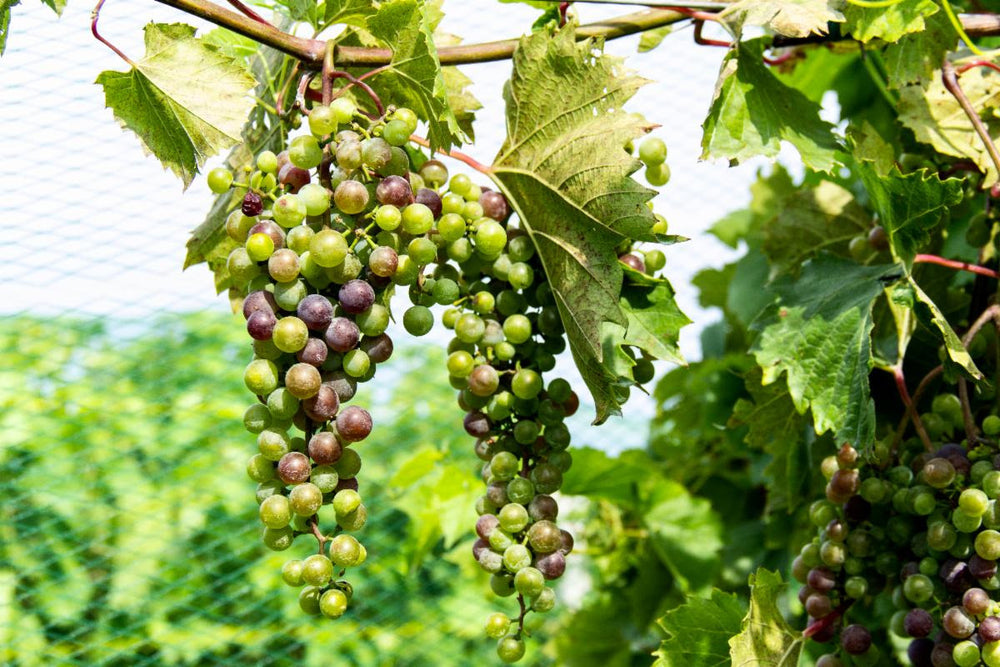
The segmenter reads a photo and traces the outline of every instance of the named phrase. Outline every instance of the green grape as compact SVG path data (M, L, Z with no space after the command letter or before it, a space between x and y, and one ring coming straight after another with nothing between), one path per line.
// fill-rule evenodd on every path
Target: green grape
M272 213L275 221L283 228L290 228L302 223L307 214L307 209L305 204L299 196L294 194L285 194L278 198L275 202L272 208Z
M403 146L408 142L411 131L407 123L400 120L391 120L385 125L382 135L385 140L390 144L394 146Z
M989 560L995 560L1000 557L1000 532L990 529L981 532L976 536L974 544L975 551L981 558Z
M277 348L286 353L294 353L304 348L309 336L308 328L302 320L294 316L287 316L278 320L274 327L272 335L272 339Z
M473 216L473 220L483 216L482 209L477 202L482 194L481 188L475 184L471 184L468 190L463 195L467 202L474 203L478 206L480 211L479 215Z
M302 589L299 596L299 606L302 611L310 615L320 615L320 607L321 589L313 586L307 586Z
M515 543L505 549L503 555L503 560L505 568L510 572L515 573L531 565L531 553L525 545Z
M311 470L309 481L316 485L324 494L332 492L336 487L339 481L339 476L335 468L329 465L320 465Z
M482 206L476 201L467 201L463 206L461 213L462 217L468 221L477 221L484 217L484 212Z
M256 233L249 236L245 244L246 252L250 259L255 262L266 261L274 251L275 247L272 239L267 233Z
M473 371L475 364L474 359L471 354L463 350L457 350L449 355L446 363L449 374L456 377L468 377Z
M318 105L313 107L308 118L309 128L312 134L321 137L334 133L337 129L338 121L337 117L333 110L327 106Z
M352 377L360 378L368 372L371 365L370 358L367 353L360 349L353 349L344 354L342 365L345 372Z
M380 304L373 304L369 309L361 313L356 316L356 323L363 334L373 337L382 334L388 327L390 320L390 315L388 309Z
M409 135L416 131L418 122L418 117L411 109L404 107L400 107L392 114L392 120L402 122L406 128Z
M291 419L298 410L300 403L299 399L295 397L284 387L279 387L268 396L267 403L267 408L272 416L278 419Z
M367 518L367 512L365 506L361 505L353 512L346 514L337 516L337 523L346 531L350 532L360 530L366 522ZM364 549L361 554L365 554Z
M986 493L978 489L969 488L962 491L959 498L958 504L960 509L965 513L971 516L982 516L987 511L989 498Z
M392 231L396 229L400 226L402 219L402 215L399 209L393 205L383 205L376 210L375 221L380 228L387 231Z
M667 147L665 143L662 139L655 137L648 137L641 142L639 149L639 158L646 166L663 164L667 156Z
M330 542L329 550L330 558L338 568L352 567L358 564L361 558L362 547L358 540L352 536L344 534L340 534L333 538ZM338 516L342 516L351 513L339 513Z
M352 489L343 489L334 496L333 505L335 513L343 515L355 511L361 504L361 497L358 492Z
M403 317L403 324L406 331L412 335L419 336L423 336L430 332L433 327L434 321L434 317L430 309L424 306L417 305L410 308L405 311Z
M981 650L981 657L983 662L989 667L1000 667L1000 641L995 641L993 642L985 643Z
M476 250L485 256L493 257L499 255L503 250L507 242L507 235L505 229L500 223L487 219L479 225L475 232L475 238Z
M405 232L415 236L425 234L433 227L434 219L433 213L426 205L419 203L414 203L405 207L402 212L402 227Z
M229 190L234 180L232 172L227 169L222 167L218 167L210 171L207 177L207 183L211 191L216 194L221 194Z
M408 245L407 249L407 253L417 265L422 266L432 263L437 259L437 248L431 240L423 237L413 238Z
M534 496L535 492L533 483L528 479L521 477L517 477L508 483L507 488L507 494L509 501L527 505Z
M526 262L534 256L535 249L533 244L529 237L525 236L517 236L510 239L508 246L508 255L512 262Z
M463 237L456 240L448 244L447 249L447 254L450 259L457 263L461 264L467 261L472 257L474 250L472 243L468 239Z
M991 436L1000 435L1000 417L994 415L990 415L983 419L982 425L983 431L986 435Z
M299 255L299 262L301 267L303 260L301 256L309 251L310 244L312 239L316 233L313 229L306 225L300 225L292 228L288 231L285 241L287 247Z
M502 451L494 455L490 461L490 466L493 476L499 481L508 481L514 478L520 467L519 460L512 452Z
M323 499L322 491L314 484L307 482L292 487L289 497L291 507L294 513L300 516L306 517L314 515L322 505Z
M506 636L499 640L497 647L497 654L500 660L505 663L513 663L518 661L524 656L526 649L524 641L512 636Z
M487 618L485 625L485 632L487 636L493 639L498 639L506 635L511 624L510 618L504 614L498 612L490 614Z
M654 187L661 187L665 185L669 182L671 174L669 166L665 163L657 165L647 166L645 173L646 180Z
M952 659L957 667L972 667L979 664L980 660L980 651L977 645L971 641L965 640L955 645L952 651Z
M511 503L501 508L498 517L502 529L510 534L518 533L526 527L530 519L527 509L522 505L515 503ZM503 454L508 452L499 452L498 454Z
M515 440L519 443L524 445L533 444L538 437L540 429L537 423L531 420L523 419L516 422L513 433Z
M363 265L358 255L352 253L346 255L341 263L327 270L328 277L334 282L340 284L344 284L358 277L363 269Z
M274 467L271 461L270 461L261 454L254 454L248 461L246 468L248 477L255 482L265 482L274 479L275 475Z
M664 253L657 249L646 250L644 254L644 262L648 271L652 273L663 269L666 263L666 257Z
M462 219L463 229L466 223L464 219L461 215L465 205L464 197L454 193L447 193L442 196L442 211L444 215L455 214Z
M507 274L507 281L511 284L514 289L521 290L527 289L534 282L534 272L530 265L521 262L511 264Z
M338 618L345 613L348 605L348 599L344 592L336 588L324 591L319 600L319 609L322 615L331 618Z
M934 592L934 586L930 579L925 575L921 574L915 574L907 578L903 583L903 593L906 599L916 604L922 603L930 599Z
M434 283L431 294L437 304L446 305L453 303L460 297L461 293L459 286L455 281L448 278L440 278Z
M288 157L290 162L297 167L304 169L311 169L317 166L322 162L323 156L323 152L316 138L311 135L301 135L291 140L288 149Z
M335 467L339 475L343 478L354 478L360 470L362 465L360 455L354 449L346 448L342 450L341 458L336 462Z
M321 185L313 183L308 183L300 188L297 195L304 205L308 216L318 216L329 210L330 206L330 195L326 188Z
M550 588L544 588L531 605L531 609L540 613L545 613L552 610L555 605L555 592Z
M256 161L257 168L263 172L269 174L276 174L278 170L278 163L277 156L272 151L266 150L263 151L257 156Z
M469 192L473 184L467 175L463 174L456 174L449 180L449 191L463 197Z
M528 400L532 399L538 396L542 389L542 379L540 375L531 369L520 369L515 374L511 382L511 390L517 398Z
M300 560L290 560L285 562L282 568L282 578L285 583L290 586L297 587L303 585L302 573L303 571L303 562Z
M291 510L288 498L282 495L272 495L264 500L260 505L259 510L259 515L260 519L264 525L270 528L279 529L288 526L291 520Z
M542 572L531 566L520 569L515 575L514 580L515 587L518 593L528 598L533 598L540 594L545 587L545 580Z
M503 324L503 332L507 340L514 345L518 345L525 342L530 339L532 331L530 320L526 316L519 314L515 314L508 317Z
M268 460L275 462L290 451L291 448L289 436L283 431L272 428L263 431L258 435L257 442L259 451L262 456Z
M445 241L450 243L464 237L467 229L467 224L464 218L454 213L445 212L437 222L437 227L440 237Z
M294 533L289 527L279 529L265 528L262 533L262 541L267 548L274 551L282 551L288 549L292 544L294 540Z
M356 112L356 106L353 101L345 97L340 97L333 100L330 107L336 119L339 124L347 124L352 120Z
M319 554L312 554L303 561L302 574L302 579L307 585L321 587L326 586L330 581L334 574L333 564L330 559L323 555Z
M473 309L478 313L483 315L492 313L495 308L495 298L489 291L480 291L473 296L472 305Z
M251 406L244 412L244 425L247 430L252 433L257 434L269 427L271 424L271 414L267 407L258 403Z
M981 484L983 490L989 498L994 499L1000 498L1000 471L992 470L984 475L982 479Z
M258 223L256 217L249 217L245 215L239 210L235 210L227 217L226 226L226 231L228 236L239 243L244 243L247 239L250 229Z
M309 242L309 252L312 259L319 267L331 268L343 264L349 252L349 246L342 234L330 229L323 229L315 234Z
M460 317L455 326L455 334L458 339L467 343L475 343L480 340L485 332L485 322L479 317L468 312Z
M951 518L951 522L960 533L971 533L975 531L981 526L982 520L982 515L972 515L967 513L960 508L956 508L952 513Z
M248 389L256 395L265 396L271 393L278 385L278 370L274 362L266 359L255 359L249 363L244 372L244 381Z

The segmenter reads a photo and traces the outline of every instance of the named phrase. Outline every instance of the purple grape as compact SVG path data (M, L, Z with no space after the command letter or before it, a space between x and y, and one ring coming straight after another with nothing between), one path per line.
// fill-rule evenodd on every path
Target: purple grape
M386 361L391 357L394 348L392 340L387 334L384 333L377 336L371 337L366 337L361 343L360 348L368 355L370 360L375 363L382 363Z
M478 562L480 553L484 551L489 550L489 543L485 540L480 538L475 541L472 548L472 552L474 557Z
M977 580L988 579L995 575L997 571L997 565L996 561L984 559L974 553L970 558L968 564L969 573Z
M326 422L335 417L340 405L340 401L339 397L334 389L327 385L321 385L319 390L315 396L302 401L302 407L311 420L318 422Z
M274 328L277 322L275 315L270 310L259 310L252 313L247 320L246 324L249 335L256 340L267 340L271 339Z
M259 216L263 210L263 201L260 195L254 192L247 192L241 204L241 210L243 214L249 217Z
M560 578L565 570L566 565L565 556L559 551L555 551L537 559L534 566L541 571L546 580L552 580Z
M636 271L643 273L647 271L643 260L635 254L630 253L626 253L619 256L620 261Z
M1000 641L1000 617L996 616L988 616L979 622L978 633L981 639L987 643Z
M324 334L324 338L328 346L336 352L344 353L356 347L360 339L360 331L356 323L349 319L342 317L336 317L331 320Z
M419 188L415 197L415 201L428 207L432 213L435 219L439 218L442 213L442 202L438 193L433 190L426 188Z
M304 348L296 353L296 357L299 362L307 363L314 366L319 367L326 361L329 349L323 340L316 338L309 338Z
M988 593L984 590L980 588L971 588L963 594L962 605L969 614L976 615L985 613L989 607L991 599Z
M297 192L301 187L310 182L311 179L308 170L303 169L295 166L290 163L288 163L278 169L278 181L283 185L287 186L292 193Z
M363 280L354 279L347 282L339 289L338 298L342 308L348 313L353 314L358 314L364 312L374 304L375 298L375 294L373 289L370 284Z
M931 656L935 645L932 640L925 638L921 638L911 641L906 652L913 667L933 667Z
M334 493L338 492L342 490L347 489L358 491L359 487L358 482L356 478L340 478L337 486L334 491Z
M833 574L828 570L824 568L813 568L808 575L808 585L815 590L824 593L833 589L836 585L836 580Z
M310 329L316 331L322 331L328 327L333 317L333 306L327 298L319 294L309 294L300 301L297 307L297 315L306 325Z
M955 667L955 663L952 657L954 646L948 643L937 643L934 648L931 655L931 662L934 667Z
M340 459L342 452L342 446L334 434L328 431L321 431L312 436L307 446L309 456L319 465L327 465L335 463Z
M829 614L833 609L833 604L831 600L827 595L820 593L814 593L807 598L804 606L809 616L816 618L821 618Z
M243 302L243 313L245 318L249 319L250 315L259 310L268 310L273 313L277 312L278 306L272 294L265 290L258 290L247 295Z
M485 514L480 516L477 520L475 528L477 535L484 540L488 540L490 535L499 524L499 520L494 514Z
M278 463L277 468L278 477L286 484L293 485L300 484L308 481L311 470L311 465L308 457L301 453L293 451L284 454Z
M355 395L357 384L356 379L347 375L342 371L335 371L323 376L324 384L331 387L337 394L341 402L347 402Z
M479 203L483 209L484 215L500 222L504 222L510 216L510 210L507 202L505 198L501 193L484 188L479 198Z
M844 503L844 510L845 518L852 522L859 523L867 520L871 512L871 504L859 495L854 495Z
M414 201L412 189L407 179L397 175L391 175L382 180L376 188L376 198L379 203L386 205L391 205L402 208Z
M575 544L574 539L571 533L565 530L561 530L561 534L562 544L559 551L565 555L571 553Z
M939 575L944 582L946 588L952 592L962 593L973 585L974 581L965 562L954 559L948 559L940 566Z
M859 655L865 653L870 647L872 642L872 638L868 629L862 625L858 624L846 626L841 633L841 647L848 653L852 655Z
M530 502L528 508L529 514L532 520L536 521L541 520L547 520L554 521L558 515L558 504L550 495L540 494L534 497Z
M464 427L467 433L474 437L483 437L489 433L491 426L489 420L485 414L481 412L476 411L467 413L464 419Z
M917 608L908 612L904 619L904 629L907 635L914 638L918 638L927 637L933 629L933 619L929 612L923 609Z
M366 410L357 406L350 406L339 413L336 419L336 425L337 431L341 438L348 442L358 442L365 439L370 433L373 427L373 423L370 413Z

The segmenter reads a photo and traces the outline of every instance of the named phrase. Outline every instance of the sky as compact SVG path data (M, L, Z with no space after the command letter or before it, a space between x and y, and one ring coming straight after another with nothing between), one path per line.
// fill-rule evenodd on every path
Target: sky
M0 177L6 185L0 208L0 316L29 312L43 315L70 314L139 321L165 313L207 309L227 311L227 299L215 295L211 276L203 265L182 270L187 234L202 221L212 197L201 178L185 191L181 182L144 151L135 136L120 129L94 81L103 69L123 70L126 64L89 34L91 4L70 0L61 19L36 0L25 0L13 9L7 52L0 62ZM715 220L747 203L750 185L762 163L748 163L736 168L700 161L701 124L709 106L724 49L694 45L690 28L679 28L651 53L638 54L635 36L607 43L607 52L628 58L628 66L654 81L639 92L629 108L661 126L654 132L668 144L672 179L656 200L656 210L668 217L670 232L692 238L689 242L667 248L667 270L682 308L696 323L682 331L681 348L687 359L699 358L698 332L719 316L701 309L689 281L698 270L728 262L734 252L704 232ZM529 29L538 12L522 4L499 4L493 0L446 0L443 29L473 42L516 36ZM475 145L464 149L482 162L489 162L505 138L501 89L509 73L510 62L475 64L462 69L475 81L472 91L485 106L478 114ZM203 27L180 12L148 0L109 0L102 10L101 33L135 60L143 56L142 27L146 22L187 22ZM575 440L615 450L645 444L647 420L654 410L652 399L638 395L626 406L625 417L597 430L587 426L586 405L574 424ZM583 5L579 10L583 22L627 12L629 8ZM567 354L558 369L582 390ZM394 304L398 315L406 305L405 296ZM463 165L450 161L453 174ZM660 375L670 367L658 363Z

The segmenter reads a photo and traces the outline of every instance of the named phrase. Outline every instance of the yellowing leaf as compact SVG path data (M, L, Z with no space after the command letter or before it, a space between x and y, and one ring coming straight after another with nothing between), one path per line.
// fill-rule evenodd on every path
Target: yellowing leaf
M194 36L195 29L189 25L150 23L145 30L146 55L128 72L104 71L96 80L104 89L107 106L112 110L122 126L133 131L146 149L189 185L200 167L207 158L240 141L240 131L254 102L247 94L255 82L240 61L205 44Z
M827 34L829 22L842 22L845 16L834 6L840 4L834 0L739 0L726 8L720 15L723 20L734 26L737 34L741 33L744 26L762 26L779 35L799 38L814 34Z
M800 633L792 630L782 616L778 606L778 598L785 585L778 573L759 568L750 578L750 608L743 620L741 632L729 640L733 667L796 667L802 647L803 640Z

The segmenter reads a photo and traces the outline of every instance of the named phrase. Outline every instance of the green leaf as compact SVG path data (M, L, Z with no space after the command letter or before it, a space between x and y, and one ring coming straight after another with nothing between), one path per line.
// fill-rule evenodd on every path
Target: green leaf
M7 39L9 32L10 21L12 8L20 3L20 0L0 0L0 57L5 51Z
M812 187L805 188L786 200L784 208L778 216L764 226L764 236L762 248L774 265L784 271L795 271L802 262L823 250L845 255L850 239L869 230L872 219L849 191L836 183L824 180Z
M874 39L880 39L887 42L896 42L906 34L922 32L925 28L925 18L933 15L940 10L934 0L902 0L883 7L863 7L848 2L844 10L845 23L844 29L859 41L868 42Z
M879 215L880 223L888 234L893 255L909 267L919 249L927 243L931 235L947 216L948 208L961 202L963 198L962 179L941 180L937 174L923 169L903 175L895 165L887 175L881 175L871 161L859 160L856 170L869 195L872 206Z
M657 359L670 361L677 364L683 364L684 360L678 348L679 330L692 322L679 308L676 303L673 290L668 280L649 277L639 273L628 267L622 267L630 276L634 274L642 279L645 284L626 280L622 289L620 305L628 320L623 343L645 350Z
M744 425L749 426L745 440L750 447L769 453L772 459L764 475L769 490L768 504L771 509L784 508L793 509L808 496L808 483L810 479L809 453L803 442L803 430L806 420L797 410L786 386L781 383L762 384L762 373L759 368L755 368L746 375L746 387L752 398L738 400L727 426L734 428Z
M616 354L606 355L604 350L619 350L625 339L629 320L621 305L622 271L615 248L624 238L649 239L654 220L645 203L653 194L629 177L639 164L621 148L649 129L642 117L623 111L623 106L646 81L622 69L621 60L606 55L594 57L594 41L575 42L575 28L570 25L556 33L541 32L523 37L514 55L513 75L505 87L508 135L495 161L492 176L518 214L522 226L534 242L546 272L577 365L596 402L598 424L617 411L620 404L611 387L619 381Z
M888 175L895 165L895 152L892 145L883 138L876 128L865 119L858 125L853 123L848 129L849 142L856 159L869 162L878 176L883 177Z
M898 88L908 84L929 82L939 70L944 57L953 47L957 38L955 31L945 12L937 12L925 18L926 27L922 30L904 35L895 42L887 46L884 52L884 61L889 88Z
M379 93L399 106L407 106L428 122L428 138L433 148L448 149L465 141L466 137L455 113L450 104L449 93L438 57L429 20L423 5L415 0L390 0L379 7L378 13L368 18L366 27L373 36L389 45L393 52L389 67L372 78Z
M362 28L366 27L366 20L377 12L378 7L369 0L326 0L324 10L324 23L328 25L337 24L347 24Z
M758 26L763 27L778 35L801 38L814 34L822 35L828 33L828 23L844 21L844 15L835 7L841 3L832 0L739 0L728 7L720 14L720 18L732 27L734 34L741 35L745 26Z
M574 447L573 454L574 465L565 474L561 492L565 495L582 495L591 498L603 498L622 505L632 505L636 501L639 485L650 476L650 460L644 452L638 451L623 452L619 457L611 457L602 451L588 447Z
M811 408L816 433L833 431L838 439L861 445L869 442L874 435L874 408L871 400L868 377L872 362L871 348L872 308L884 285L902 276L902 268L896 265L862 266L844 259L822 255L806 263L798 280L785 276L772 286L779 298L775 315L761 333L754 354L763 371L763 385L771 384L787 373L788 390L799 413Z
M722 523L709 501L692 496L682 484L664 479L656 484L649 500L651 507L643 517L643 522L649 532L652 546L662 562L678 580L678 584L683 591L698 591L710 585L718 571L720 563L719 554L724 544Z
M668 34L672 32L673 26L669 24L654 29L643 32L640 37L638 48L638 52L642 53L650 51L659 46Z
M260 45L255 41L224 28L216 28L202 35L201 40L202 44L213 46L221 52L235 58L248 58L259 52Z
M686 603L667 612L657 623L669 635L655 654L658 658L653 667L720 667L730 664L729 639L740 632L743 618L747 611L744 603L736 596L713 588L710 599L690 597Z
M778 607L778 599L785 586L779 574L759 567L755 574L750 576L750 604L749 609L741 624L741 631L729 640L733 667L758 667L765 664L771 667L797 667L803 641L801 634L793 630L784 619Z
M835 152L840 148L832 126L819 118L819 105L777 79L764 64L762 58L767 39L756 39L740 43L729 52L724 60L709 114L703 126L702 159L713 158L728 159L732 165L758 155L775 158L783 141L788 141L798 149L806 166L814 170L828 172L836 166Z
M129 72L105 71L96 80L104 89L107 107L111 108L122 126L136 133L144 147L181 178L187 188L205 159L240 141L240 131L254 102L247 94L255 82L240 61L224 54L194 37L195 28L182 24L151 24L145 27L146 54Z
M983 377L968 351L952 328L945 315L933 301L917 284L911 276L907 276L907 281L913 289L916 298L915 311L922 321L928 324L939 333L948 355L951 361L956 364L971 378L980 381Z
M929 145L942 154L972 160L987 175L983 187L997 183L1000 178L984 145L960 105L944 86L940 76L934 76L928 84L905 86L900 90L899 121L912 131L917 140ZM982 119L994 141L1000 141L1000 116L982 111L1000 107L1000 74L986 68L974 68L960 75L961 87L974 108L980 111Z
M47 6L53 10L57 15L61 15L66 5L66 0L41 0L43 4Z

